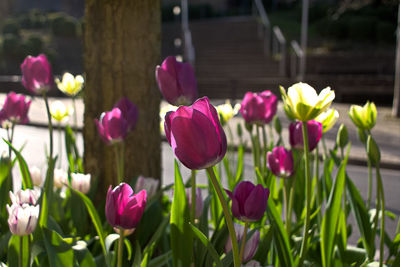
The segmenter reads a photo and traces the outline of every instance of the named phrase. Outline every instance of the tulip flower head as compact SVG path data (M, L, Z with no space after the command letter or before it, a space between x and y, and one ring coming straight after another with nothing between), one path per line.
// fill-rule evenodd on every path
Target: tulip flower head
M55 79L58 89L69 96L76 96L82 89L84 83L84 79L82 75L78 75L74 77L72 74L67 72L68 73L64 73L64 74L61 81L57 78Z
M90 174L76 173L71 173L71 187L76 190L84 194L87 194L90 190L91 180L91 176Z
M41 174L41 170L36 166L33 166L30 170L31 178L34 185L35 186L41 186L43 181L43 178Z
M223 104L216 106L216 109L219 115L220 121L222 125L224 125L239 112L241 106L240 104L236 104L233 108L230 101L231 100L226 100L225 104Z
M165 100L169 103L176 106L183 105L190 105L196 100L198 96L197 85L196 79L194 71L189 63L182 63L177 61L175 57L169 56L163 61L162 65L156 67L156 79L161 92Z
M218 114L214 106L210 104L208 97L203 97L195 102L192 106L181 106L174 112L167 113L164 126L167 139L173 150L177 158L189 169L204 169L213 166L224 158L227 148L227 143L226 136L219 120Z
M54 83L54 80L50 63L49 63L47 58L44 54L40 54L38 57L27 56L24 61L21 65L22 77L22 82L25 88L35 94L41 94L50 90Z
M140 176L137 179L135 186L135 192L138 192L142 190L146 190L147 194L148 197L150 198L154 196L157 192L160 181L160 180L148 177Z
M57 100L52 103L50 107L50 113L53 119L54 119L59 123L68 121L70 115L72 115L74 111L73 108L69 107L65 107L67 106L61 101L59 101Z
M321 123L314 120L312 120L307 122L308 137L309 151L310 151L314 150L322 136L322 125ZM298 121L298 122L291 123L289 126L289 141L292 148L299 149L304 149L302 126L302 122Z
M203 209L203 202L201 189L197 187L196 190L196 198L195 217L197 220L202 215ZM191 203L192 199L191 198L192 194L191 193L191 188L186 188L186 196L188 203L189 206L189 210L191 210Z
M15 194L11 191L10 190L9 194L12 204L23 205L23 204L36 205L40 195L40 192L36 190L27 189L25 190L20 190L16 193Z
M122 183L113 189L110 185L107 195L105 210L107 220L110 225L116 228L120 228L126 230L135 229L139 223L143 214L145 208L147 196L147 192L143 190L136 194L134 194L133 190L129 185L125 183Z
M10 207L7 203L7 210L9 214L8 225L9 223L9 228L12 234L20 236L28 235L32 233L36 228L39 215L39 205L34 206L27 204L17 205L19 204L12 204Z
M247 262L251 260L254 256L257 250L260 238L260 233L257 229L247 241L246 241L244 249L243 258L243 262ZM244 235L244 230L245 230L243 225L234 223L234 225L236 236L238 243L240 243ZM232 250L232 241L230 236L228 234L228 239L225 245L225 252L227 253ZM250 232L249 230L247 234Z
M323 132L324 133L330 130L334 125L338 119L339 118L339 114L338 111L332 108L322 113L314 119L322 124Z
M287 150L283 147L275 147L272 151L267 153L267 165L270 170L275 176L283 178L289 178L293 173L293 157L292 152Z
M241 104L240 112L245 120L247 124L257 124L261 125L268 124L273 118L277 111L277 98L272 92L267 90L260 93L247 92L245 95L243 100Z
M374 127L376 123L377 113L376 107L374 103L372 102L367 101L367 103L362 107L357 105L353 105L350 107L349 116L353 122L358 128L369 131L370 130Z
M65 171L61 169L55 169L54 172L54 176L53 174L54 180L53 178L54 183L54 187L58 189L59 189L63 188L65 184L68 184L68 173Z
M268 198L270 192L268 188L265 188L261 185L255 185L248 181L241 181L236 187L233 192L225 190L228 195L232 200L232 206L231 208L233 216L238 219L245 222L254 222L260 220L263 216L266 210Z
M3 118L4 116L3 120L6 120L12 123L21 124L25 124L29 122L28 116L27 116L31 102L31 100L27 100L25 96L21 94L17 94L14 92L10 92L6 97L4 104L1 111Z
M123 118L126 120L127 124L127 129L128 131L132 131L136 125L138 118L138 109L128 98L124 97L118 101L114 108L119 108L121 111Z
M284 109L289 118L299 120L304 122L315 119L317 116L328 109L335 97L335 93L328 87L322 90L318 96L314 88L309 85L305 83L300 82L293 85L289 88L287 94L284 88L280 87L281 92L284 105Z

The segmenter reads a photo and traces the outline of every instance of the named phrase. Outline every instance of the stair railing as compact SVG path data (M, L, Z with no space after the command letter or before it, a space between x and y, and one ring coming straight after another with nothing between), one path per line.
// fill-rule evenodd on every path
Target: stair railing
M189 62L192 66L194 69L195 59L195 51L193 43L192 38L191 32L189 28L188 5L188 0L181 0L181 7L182 11L181 16L182 34L183 34L184 49L183 54L185 61Z
M297 80L298 81L302 81L304 77L304 65L300 64L303 57L304 57L304 53L299 44L297 41L293 40L292 42L291 40L291 48L293 52L290 57L290 64L291 64L290 68L290 72L291 78L293 78Z
M279 70L280 75L286 75L286 40L278 26L274 26L273 28L272 45L272 52L273 56L278 56L280 57Z

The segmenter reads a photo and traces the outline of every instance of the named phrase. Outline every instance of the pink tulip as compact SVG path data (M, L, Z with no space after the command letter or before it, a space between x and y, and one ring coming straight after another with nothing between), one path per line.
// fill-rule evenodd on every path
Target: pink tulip
M243 100L241 104L240 112L247 123L251 124L253 123L262 125L267 124L272 120L277 111L277 102L278 104L277 98L272 92L267 90L260 93L247 92L245 95Z
M121 183L121 184L113 189L112 189L111 185L109 188L106 201L105 210L107 220L110 225L116 228L121 228L127 230L135 229L139 223L145 209L146 201L147 197L147 193L144 189L135 195L133 191L129 185L125 183Z
M28 112L31 102L31 100L27 100L25 96L21 94L17 94L14 92L10 92L6 97L3 107L1 111L3 113L4 119L5 119L13 123L17 123L24 124L28 123L28 115L27 117Z
M169 56L163 61L162 65L156 67L156 79L161 92L166 101L173 105L177 106L182 105L190 105L197 99L198 95L197 88L197 84L194 72L190 64L177 62L175 57Z
M50 90L54 83L54 80L51 66L47 58L44 54L40 54L38 57L27 56L24 61L21 65L22 77L22 82L25 88L35 94L40 94L49 90Z
M195 102L192 106L182 106L175 111L168 112L165 118L164 128L166 136L177 158L189 169L204 169L212 166L221 161L225 154L227 149L227 143L226 136L219 120L218 114L214 106L210 104L208 97L203 97Z
M314 120L312 120L307 122L308 138L309 147L309 151L312 151L317 145L322 136L322 125L321 123ZM289 126L289 140L292 147L296 149L304 149L303 137L302 128L302 123L304 122L296 121L298 122L291 123Z
M113 107L115 108L119 108L121 110L123 118L127 121L128 132L129 131L133 130L137 122L138 118L138 110L136 106L126 97L123 97L123 98L119 100L117 104Z
M257 250L260 238L260 233L257 229L247 241L246 241L244 249L243 257L243 261L244 263L250 261L254 256ZM244 235L244 226L236 223L234 225L236 236L238 243L240 243ZM228 236L228 239L225 245L225 252L227 253L232 250L232 241L230 236ZM247 234L250 232L249 230Z
M228 195L232 200L232 204L231 208L233 216L238 219L245 222L254 222L260 220L263 216L266 210L268 198L270 193L268 188L265 188L261 185L255 185L248 181L242 181L235 188L233 194L230 190L225 190Z
M283 147L275 147L272 151L267 153L267 165L268 167L275 176L283 178L287 178L291 176L293 173L293 157L292 152L287 150Z

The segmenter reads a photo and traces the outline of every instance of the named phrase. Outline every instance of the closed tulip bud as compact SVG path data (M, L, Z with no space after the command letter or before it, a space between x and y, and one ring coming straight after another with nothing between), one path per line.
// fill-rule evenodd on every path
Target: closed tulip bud
M21 124L25 124L29 122L28 116L27 116L31 102L31 100L27 100L25 96L21 94L17 94L14 92L10 92L6 97L4 104L1 111L3 113L2 116L4 116L3 120L7 120L13 123Z
M272 151L267 153L267 165L270 170L275 176L283 178L287 178L291 176L293 173L293 157L292 152L287 150L283 147L275 147Z
M173 150L177 158L189 169L204 169L213 166L223 159L227 149L227 142L225 133L219 121L218 114L214 106L210 105L208 97L203 97L195 102L192 106L181 106L174 112L167 113L165 120L165 132L167 139Z
M289 118L299 120L304 122L315 119L317 116L328 109L335 97L335 93L328 87L322 90L318 96L314 88L312 88L309 84L299 82L289 87L287 94L282 85L280 88L284 105L284 109Z
M121 228L126 230L135 229L139 223L143 214L145 208L147 197L147 193L144 189L135 195L133 191L129 185L125 183L121 183L121 184L113 189L110 185L107 195L105 208L106 218L110 225L116 228Z
M378 146L374 139L373 139L371 135L369 135L367 141L367 150L368 156L373 164L377 165L380 161L380 151Z
M71 187L76 190L84 194L86 194L90 191L91 181L91 175L89 174L75 173L71 173Z
M260 238L260 233L257 229L248 240L243 242L247 242L245 244L243 256L243 261L244 263L250 261L254 256L257 250ZM236 236L238 243L240 243L241 242L244 235L244 226L236 223L234 225ZM232 241L230 236L228 236L228 239L225 245L225 252L227 253L232 250ZM247 234L250 232L249 230Z
M147 192L147 196L150 198L154 196L157 192L160 181L160 180L148 177L140 176L137 179L135 186L135 192L138 192L142 190L146 190Z
M197 85L196 79L194 71L189 63L185 63L177 62L176 57L170 56L163 61L162 65L156 67L156 79L161 92L165 100L169 103L176 106L185 105L190 105L196 100L198 96Z
M338 111L332 108L320 114L320 115L315 118L315 120L321 123L323 128L323 133L324 133L330 130L334 125L338 119L339 117L339 115Z
M25 190L20 190L16 193L14 195L14 193L10 191L9 194L11 201L12 204L22 205L23 204L36 205L40 195L40 192L36 190L27 189Z
M276 132L280 135L282 131L282 128L281 123L279 117L276 116L274 119L274 127Z
M54 183L54 187L58 189L60 189L65 186L64 185L68 184L68 173L65 171L61 169L55 169L54 172L54 176L53 174L54 180L53 178Z
M268 124L273 118L277 111L277 102L278 104L277 98L272 92L267 90L260 93L247 92L245 95L243 100L241 104L240 112L243 117L248 124L256 124L261 125Z
M255 185L248 181L242 181L235 188L233 194L230 190L225 190L228 195L232 200L232 204L231 208L233 216L238 219L245 222L254 222L260 220L263 216L266 210L268 198L270 193L268 188L265 188L261 185Z
M353 105L350 107L349 116L355 125L359 128L366 130L371 130L375 125L376 124L377 112L375 104L372 102L367 101L367 103L362 107L357 105Z
M42 176L41 171L38 167L34 166L30 169L31 178L34 185L35 186L41 186L43 181L43 177Z
M44 54L40 54L38 57L27 56L24 61L21 65L22 77L22 82L25 88L35 94L41 94L50 90L54 83L54 80L50 63L48 62L47 58Z
M341 124L338 131L336 141L337 145L343 149L348 143L348 134L347 127L343 124Z
M82 89L84 83L84 79L82 75L78 75L74 77L71 73L66 72L68 73L64 73L61 82L57 77L56 81L55 79L58 89L69 96L76 96Z
M128 131L132 131L136 125L138 118L138 109L128 98L124 97L118 101L114 108L119 108L121 111L123 118L126 120L127 124L127 129Z
M7 203L7 210L9 214L8 222L11 233L15 235L22 236L28 235L32 233L36 228L39 215L39 205L34 206L27 204L17 205L19 204L12 204L10 207Z
M197 187L196 190L196 201L195 218L199 219L202 214L203 210L203 202L201 189ZM192 196L191 192L191 188L186 188L186 195L189 206L189 211L191 208L191 200L192 202L191 196Z
M50 107L50 113L53 119L60 123L60 122L64 122L68 121L70 115L74 112L72 108L70 107L66 107L64 103L62 101L58 101L58 100L52 103Z
M322 124L316 121L312 120L307 122L308 137L309 151L311 151L315 149L318 144L318 143L322 136ZM289 126L289 140L292 147L296 149L304 149L302 126L303 122L299 121L297 122L291 123Z

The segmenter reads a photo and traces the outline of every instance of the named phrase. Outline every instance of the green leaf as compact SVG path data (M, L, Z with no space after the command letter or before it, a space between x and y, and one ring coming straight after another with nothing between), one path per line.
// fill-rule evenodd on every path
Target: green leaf
M51 267L52 266L63 267L63 266L68 267L73 266L74 260L74 253L71 247L68 243L64 241L62 237L56 232L43 227L42 230L44 241L45 247L47 252L47 256Z
M12 177L10 174L10 169L11 163L8 157L1 157L0 160L0 212L1 210L0 216L3 218L7 218L8 214L6 210L6 204L8 203L9 199L9 193L12 189Z
M54 170L55 165L57 158L53 159L49 159L47 172L46 173L46 177L44 186L41 197L40 216L39 221L39 225L43 227L43 226L47 226L48 220L48 215L50 207L50 203L52 203L53 188Z
M233 188L237 183L241 181L243 173L243 169L244 155L244 148L243 144L240 144L238 148L237 155L237 167L236 172L235 185L230 189L234 189Z
M147 266L150 267L156 267L165 266L172 256L172 251L168 251L168 252L157 257L151 260Z
M141 265L142 267L147 266L148 261L152 256L154 248L162 235L164 234L166 226L168 225L169 217L164 217L163 221L162 221L154 234L146 246L143 251L143 259L141 263ZM135 256L136 258L136 253Z
M171 245L173 257L173 263L175 267L179 267L190 266L192 261L193 243L192 236L192 232L189 225L189 212L184 185L177 162L175 161L175 183L173 199L171 210L170 224L171 230Z
M196 236L207 249L209 253L213 259L217 267L222 267L222 264L219 258L219 256L217 252L212 244L202 232L195 226L191 224L190 224L193 234Z
M4 142L6 142L11 149L12 149L16 156L18 160L20 168L21 175L22 177L23 189L31 189L33 188L33 184L31 178L30 172L27 164L25 160L19 151L12 146L13 145L3 138Z
M333 266L335 239L339 223L341 209L341 205L342 195L345 187L346 169L347 161L350 149L350 145L349 144L346 157L343 161L338 171L337 176L328 201L325 212L322 222L321 231L321 249L322 265L328 267Z
M280 215L277 210L274 202L272 198L268 198L267 215L271 224L273 231L273 240L274 240L273 244L279 260L281 266L285 266L289 267L294 266L293 258L290 249L289 240Z
M12 235L9 241L8 248L8 266L20 266L18 265L19 257L20 253L22 253L22 265L23 267L28 266L28 251L29 253L28 246L28 240L29 236L22 236ZM20 243L22 240L22 252L20 249Z
M87 247L87 244L86 245L82 245L79 243L78 242L80 242L87 243L79 240L76 245L71 248L73 248L76 259L80 267L96 267L96 264L92 254L90 252Z

